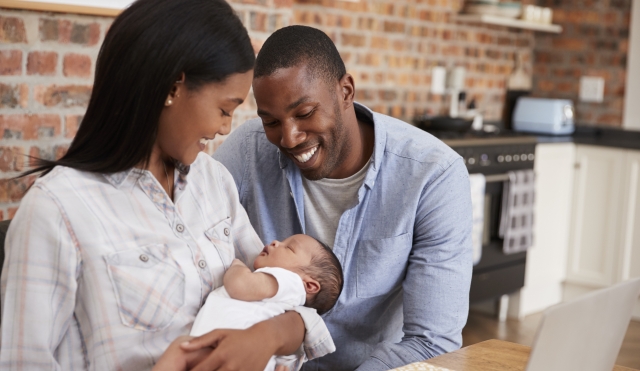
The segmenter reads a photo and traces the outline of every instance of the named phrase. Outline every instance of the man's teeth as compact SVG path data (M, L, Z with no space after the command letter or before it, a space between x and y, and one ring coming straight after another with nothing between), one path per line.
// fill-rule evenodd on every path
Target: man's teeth
M199 142L203 145L206 146L209 141L209 140L205 138L201 138Z
M294 155L294 158L301 163L305 163L306 162L314 155L318 148L317 146L316 146L309 151L300 155Z

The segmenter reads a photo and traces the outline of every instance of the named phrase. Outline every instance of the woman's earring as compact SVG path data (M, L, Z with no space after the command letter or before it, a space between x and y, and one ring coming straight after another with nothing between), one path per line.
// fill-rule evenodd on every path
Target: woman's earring
M172 105L173 102L172 99L168 99L166 102L167 107L168 106Z

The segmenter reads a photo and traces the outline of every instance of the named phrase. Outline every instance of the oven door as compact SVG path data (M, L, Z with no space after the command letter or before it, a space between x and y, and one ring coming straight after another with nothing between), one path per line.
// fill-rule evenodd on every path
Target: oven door
M486 175L484 211L484 222L482 255L480 261L474 266L470 292L470 304L492 299L496 299L503 295L515 292L524 286L526 256L526 252L507 255L503 251L503 239L499 237L499 233L502 205L503 182L507 179L506 174Z

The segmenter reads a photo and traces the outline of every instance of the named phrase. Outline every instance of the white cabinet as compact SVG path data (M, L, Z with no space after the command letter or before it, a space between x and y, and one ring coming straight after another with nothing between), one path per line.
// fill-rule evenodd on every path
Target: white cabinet
M640 275L640 151L581 145L577 145L572 208L572 214L567 272L567 278L564 288L564 300L570 300L595 289L605 287ZM634 318L640 318L640 300L634 313Z
M622 217L622 211L623 169L626 151L618 149L581 145L576 147L576 162L574 174L573 214L571 226L571 237L569 247L569 261L567 273L567 281L599 287L607 286L617 281L616 272L617 259L620 241L620 224Z
M573 172L575 160L575 145L571 143L544 143L536 145L535 162L536 186L534 236L534 243L527 253L525 276L525 285L518 294L511 296L509 304L509 317L522 318L527 315L541 311L552 305L560 303L563 298L563 283L566 277L567 255L571 216L571 196L573 192Z
M622 281L636 277L640 277L640 151L627 151L624 169L625 187L623 195L623 208L624 222L622 225L621 239L622 237L621 250L618 264L620 268L619 271L618 280Z

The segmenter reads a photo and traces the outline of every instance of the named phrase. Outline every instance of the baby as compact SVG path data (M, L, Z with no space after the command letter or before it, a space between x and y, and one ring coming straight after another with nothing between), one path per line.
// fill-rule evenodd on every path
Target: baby
M283 241L274 241L265 247L254 262L255 273L236 258L224 274L223 285L210 293L205 303L196 316L190 335L199 336L216 329L246 329L257 323L291 310L296 306L302 305L316 309L319 314L324 314L334 306L341 292L344 280L341 266L336 256L328 246L307 235L300 234L289 237ZM176 352L166 352L164 356L176 357L176 365L183 369L191 363L188 355L172 344ZM293 367L296 357L278 357L278 364ZM264 371L271 371L275 369L276 357L272 357Z

